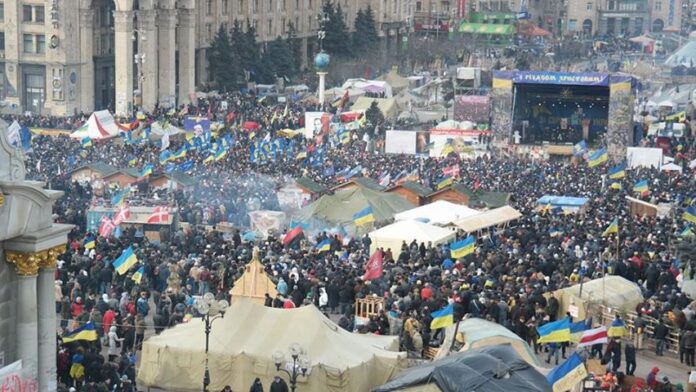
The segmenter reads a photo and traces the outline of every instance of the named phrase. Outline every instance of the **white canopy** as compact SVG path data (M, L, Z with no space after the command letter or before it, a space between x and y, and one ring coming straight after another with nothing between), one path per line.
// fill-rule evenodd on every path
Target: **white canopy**
M503 224L521 217L522 215L519 211L510 206L504 206L472 216L461 219L453 223L458 227L468 233L475 232L482 229Z
M277 373L272 355L280 350L288 360L290 346L296 342L310 361L310 377L299 377L301 390L309 392L338 391L353 392L368 391L384 382L406 366L405 353L390 351L398 338L394 336L380 336L353 334L342 329L313 306L306 306L294 309L282 309L270 308L241 299L232 304L222 319L216 321L210 335L209 365L210 369L211 391L218 391L228 384L236 391L246 390L258 376L266 387ZM196 318L150 338L143 345L142 357L139 363L138 385L172 391L200 391L205 361L205 327L201 319Z
M352 79L347 79L341 87L343 90L353 88L357 88L365 91L369 91L370 86L380 89L384 93L386 98L392 98L392 88L390 84L385 81L375 80L370 80L359 78L354 78Z
M370 233L369 236L372 241L370 252L374 252L377 248L390 249L395 260L400 254L401 246L403 242L409 243L415 239L420 244L421 242L426 243L430 242L434 245L448 242L454 239L455 235L454 231L412 220L405 220L396 222L392 224L381 228Z
M399 213L394 216L395 221L428 219L426 223L437 225L447 225L460 219L476 215L481 212L462 205L443 200L439 200L432 203Z
M676 171L681 173L682 171L682 167L676 164L672 163L669 163L662 166L661 167L661 171Z
M161 137L167 134L171 136L177 135L185 132L178 127L174 126L168 122L161 122L157 121L152 123L150 127L151 131L151 135L158 136L156 137Z
M110 114L108 110L103 110L94 112L85 123L83 126L71 133L70 137L76 139L83 139L87 137L91 139L103 139L118 136L119 130L112 115Z

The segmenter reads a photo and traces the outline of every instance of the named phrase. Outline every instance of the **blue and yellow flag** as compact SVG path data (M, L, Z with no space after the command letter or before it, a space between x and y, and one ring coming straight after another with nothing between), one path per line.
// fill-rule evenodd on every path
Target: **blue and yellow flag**
M84 340L89 341L96 341L98 337L96 330L95 324L91 321L84 325L64 335L61 339L64 343L68 343L76 341Z
M574 156L583 155L587 150L587 145L585 141L586 140L581 140L580 142L573 146L573 154Z
M215 154L215 160L218 161L224 159L227 154L227 150L223 149L225 148L221 148L217 150Z
M372 207L368 206L368 207L364 209L359 211L353 215L353 220L356 225L360 226L376 221L373 212Z
M618 233L619 228L618 223L618 218L614 218L614 219L610 224L605 230L602 235L603 236L605 237L611 234L615 234Z
M124 190L115 194L111 199L111 206L114 207L118 207L122 206L125 201L125 197L128 191Z
M143 276L144 274L144 266L141 266L133 275L131 279L137 284L140 284Z
M610 338L619 337L623 337L626 333L625 323L620 319L614 319L610 325L607 332L607 336Z
M450 247L451 258L457 259L462 258L468 255L473 253L476 249L476 241L473 236L469 235L467 238L453 243Z
M608 154L607 149L603 148L596 151L588 157L588 166L591 167L595 167L607 161L608 159Z
M320 252L322 252L329 251L331 247L331 239L326 239L324 240L318 244L317 243L316 249Z
M551 228L549 231L549 233L550 237L555 238L553 237L558 237L562 235L563 235L563 231L561 229L557 228Z
M587 370L582 359L576 351L563 363L550 371L547 376L547 380L552 387L553 392L559 392L573 390L577 384L583 381L588 375Z
M444 177L440 179L437 184L437 190L440 190L447 187L448 186L452 185L453 181L452 177Z
M646 180L642 180L636 183L635 183L633 188L633 192L641 194L645 194L649 193L648 181Z
M567 342L570 340L570 329L571 323L569 318L567 317L554 322L549 322L536 328L539 336L538 343Z
M608 177L611 179L620 179L625 177L626 162L623 162L618 165L614 167L609 169L608 173Z
M688 206L690 207L687 207L682 216L683 219L691 223L696 224L696 207L692 206Z
M153 173L154 165L152 164L147 164L141 171L139 174L139 177L142 178L146 176L150 175Z
M208 164L213 162L215 158L216 157L212 154L211 154L207 156L203 161L204 164Z
M449 304L444 308L439 310L431 313L432 320L430 325L430 329L432 330L449 327L454 324L454 317L453 304Z
M95 240L94 236L90 235L89 235L84 239L83 243L83 247L86 249L91 249L95 248Z
M614 182L610 184L610 188L616 190L622 190L623 188L622 183L618 182Z
M87 148L92 146L93 144L91 138L87 137L83 137L85 138L81 139L81 144L82 148Z
M173 154L172 153L172 158L175 159L183 158L186 157L187 153L187 146L185 143L180 149Z
M172 156L171 152L169 150L165 150L160 153L159 158L160 165L163 165L170 160L173 159Z
M127 249L123 251L122 255L117 258L112 264L119 275L125 274L132 266L136 264L138 260L136 255L134 253L132 247L128 247Z

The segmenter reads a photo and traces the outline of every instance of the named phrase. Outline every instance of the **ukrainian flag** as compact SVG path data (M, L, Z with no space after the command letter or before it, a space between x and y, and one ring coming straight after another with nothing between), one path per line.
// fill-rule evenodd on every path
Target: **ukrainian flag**
M297 154L295 159L298 160L306 159L307 157L307 153L306 151L302 151Z
M208 164L214 161L214 155L210 154L212 155L207 156L203 161L204 164Z
M165 150L161 152L159 156L159 161L161 165L163 165L170 160L173 159L172 156L171 152L169 150Z
M573 146L573 155L576 156L584 154L587 150L587 145L585 141L581 140L580 142Z
M626 333L626 329L623 320L619 319L614 319L610 325L607 332L607 336L610 338L619 337L623 337Z
M624 162L608 170L608 177L611 179L620 179L625 177L625 170L626 166L625 162Z
M634 185L633 190L636 193L644 194L649 192L648 181L646 180L641 180Z
M549 232L550 237L552 237L552 238L561 236L563 233L563 231L557 228L551 228Z
M619 182L612 182L614 183L610 184L610 188L616 190L622 190L622 184Z
M618 233L618 228L619 230L618 223L618 218L614 218L614 219L606 229L603 233L602 236L606 237L607 235Z
M683 219L689 222L696 224L696 207L692 206L689 206L684 212L682 216Z
M132 266L136 264L138 260L136 255L133 252L132 247L128 247L112 264L119 275L125 274Z
M430 325L430 329L432 330L449 327L454 323L453 304L448 304L445 308L431 313L432 320Z
M608 154L606 148L603 148L596 151L588 157L588 166L591 167L595 167L607 161L608 159Z
M82 148L87 148L92 146L93 145L92 140L88 137L84 137L86 138L81 139L81 144Z
M588 375L587 370L582 359L576 351L563 363L551 370L547 376L547 380L552 387L553 392L560 392L573 390L576 385L584 380Z
M470 235L466 239L458 241L454 243L450 246L450 252L452 258L457 259L462 258L468 255L473 253L476 249L476 241L474 237Z
M144 274L144 266L141 266L133 275L131 279L137 284L140 284L143 276Z
M86 237L83 242L83 247L86 249L93 249L95 246L95 238L92 236L90 235Z
M139 174L140 179L141 178L152 174L154 166L151 164L147 164L142 170Z
M175 159L182 158L186 157L187 153L187 150L186 145L184 145L176 152L172 155L172 158Z
M111 206L114 207L120 207L125 201L125 199L126 191L121 191L113 196L111 200Z
M453 182L452 177L444 177L439 180L437 186L437 190L440 190L448 186L452 185Z
M376 221L375 220L372 208L368 206L368 207L354 214L353 217L354 223L359 226L372 222Z
M96 341L98 337L97 335L96 328L94 323L90 321L84 325L63 336L62 339L63 343L68 343L81 340L92 341Z
M316 246L316 249L320 252L322 252L329 251L331 246L331 240L329 239L325 239Z
M218 161L224 158L227 154L227 150L221 148L217 150L215 154L215 160Z
M570 329L571 323L569 317L562 318L563 319L545 324L536 328L539 336L538 343L567 342L570 340Z

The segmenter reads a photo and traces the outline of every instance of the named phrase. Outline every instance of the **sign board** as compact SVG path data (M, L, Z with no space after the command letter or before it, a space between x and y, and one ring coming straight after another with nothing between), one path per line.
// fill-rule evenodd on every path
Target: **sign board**
M416 139L417 133L413 131L387 130L386 132L385 153L392 154L408 154L412 155L416 153Z
M577 306L572 304L568 306L568 312L572 317L577 318L579 314L579 310Z
M513 82L517 84L544 84L567 85L598 86L609 86L609 74L589 73L552 72L538 71L524 71L522 72L515 72L513 76Z

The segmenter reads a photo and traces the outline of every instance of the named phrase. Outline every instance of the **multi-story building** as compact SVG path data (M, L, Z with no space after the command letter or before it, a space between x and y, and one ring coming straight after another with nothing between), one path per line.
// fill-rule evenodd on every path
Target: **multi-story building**
M563 32L568 33L581 33L587 36L599 34L634 36L650 32L672 31L677 32L681 30L682 10L682 0L567 0L567 20Z
M650 31L656 32L665 31L677 32L681 31L682 25L682 16L684 9L683 4L687 1L677 0L651 0L648 2L650 9Z
M136 104L149 111L158 102L165 106L186 103L198 87L208 82L206 51L220 25L230 28L236 18L246 27L247 23L256 27L259 41L266 42L287 34L288 24L293 23L301 40L303 64L316 52L317 17L321 11L322 0L0 0L0 100L5 103L4 110L58 115L109 108L120 114L130 113ZM374 11L379 33L385 42L398 39L411 15L411 0L336 0L342 6L347 24L352 29L357 10L370 5Z

